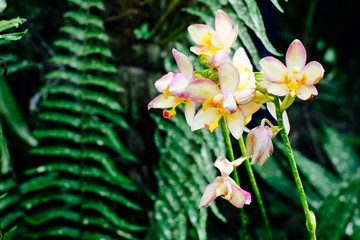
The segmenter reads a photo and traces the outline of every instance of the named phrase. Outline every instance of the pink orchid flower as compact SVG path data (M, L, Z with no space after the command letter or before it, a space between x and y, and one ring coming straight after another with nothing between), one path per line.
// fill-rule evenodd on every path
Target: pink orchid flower
M312 61L305 65L307 56L306 51L302 43L298 40L294 40L289 47L286 53L286 66L274 57L266 57L260 60L260 63L262 70L266 76L271 82L267 90L270 93L277 96L284 96L289 94L293 97L296 96L302 100L306 100L318 94L318 92L314 84L318 83L324 74L324 70L321 64L316 61Z
M200 201L199 205L199 209L202 207L207 207L219 196L228 201L236 207L241 208L246 204L251 204L251 194L248 192L240 188L231 177L229 177L234 168L232 163L223 157L218 157L214 164L219 170L222 176L217 177L212 183L208 184Z
M269 126L259 126L254 128L248 133L248 134L246 138L246 148L247 156L252 159L251 164L253 164L257 163L261 166L266 162L272 153L273 153L274 149L272 141L273 133Z
M189 94L184 90L190 82L194 81L193 66L191 61L186 55L174 49L173 48L172 52L179 70L181 72L176 74L172 72L170 72L163 76L155 82L155 86L161 94L154 98L148 105L148 109L153 108L158 108L163 109L172 108L169 110L164 110L162 115L166 118L172 118L176 113L175 108L180 104L184 103L184 110L186 119L188 124L190 125L195 114L195 103L189 98Z
M190 50L198 55L203 54L207 55L212 56L219 50L223 50L230 51L230 47L232 46L236 39L238 34L238 26L233 27L230 17L226 13L221 10L217 10L215 18L215 30L211 27L207 25L201 24L196 24L188 26L188 31L191 39L200 46L191 47Z
M204 127L212 131L219 127L218 122L224 117L231 133L238 140L242 134L244 126L249 120L249 116L255 112L260 108L260 105L252 102L240 105L236 101L235 94L240 84L240 80L238 71L234 65L229 61L225 61L219 68L219 86L211 80L207 79L198 79L190 83L186 89L192 99L198 102L203 102L202 108L198 111L193 120L191 127L192 131L200 129Z

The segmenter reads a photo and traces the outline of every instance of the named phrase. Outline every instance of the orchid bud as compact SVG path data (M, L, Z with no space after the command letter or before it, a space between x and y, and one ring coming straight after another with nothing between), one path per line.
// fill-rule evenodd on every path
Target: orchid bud
M198 56L200 65L203 69L207 69L211 68L211 64L212 58L211 56L204 54L202 54Z
M259 126L252 129L247 136L246 141L246 149L248 157L252 159L251 163L252 165L256 163L256 162L261 166L265 163L273 152L274 149L272 141L273 136L273 132L270 127L266 126Z
M263 73L257 73L259 72L255 73L256 89L262 93L266 94L267 93L267 89L268 87L271 83L269 79L267 78L266 77Z

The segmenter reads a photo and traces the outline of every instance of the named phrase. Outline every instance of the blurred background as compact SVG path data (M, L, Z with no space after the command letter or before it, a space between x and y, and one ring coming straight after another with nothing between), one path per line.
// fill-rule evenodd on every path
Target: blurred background
M0 57L6 61L7 74L1 81L0 115L2 131L1 148L2 153L0 214L2 236L15 239L238 239L242 236L239 213L226 201L218 200L207 209L197 210L198 202L206 185L218 175L212 164L217 156L226 155L220 130L212 134L207 131L191 132L182 115L178 114L171 120L162 119L162 110L147 110L147 104L158 94L154 86L155 81L169 71L178 71L170 51L174 47L196 61L196 57L188 49L192 45L186 29L190 24L203 23L213 26L215 10L221 9L228 13L240 30L236 47L245 47L256 70L260 70L258 62L263 56L273 55L283 60L287 48L294 39L300 39L307 49L308 61L317 60L325 67L325 76L317 86L320 95L308 101L297 100L288 111L291 125L290 136L308 197L310 208L316 213L318 239L360 239L360 218L359 199L360 183L359 160L360 131L357 126L360 108L359 45L356 35L360 28L355 1L321 0L172 0L111 0L27 1L6 0L7 7L1 14L1 21L19 17L28 20L9 32L29 31L18 41L1 40ZM281 143L275 140L276 149L272 158L262 167L253 166L273 230L273 239L308 239L302 209ZM251 239L267 239L258 204L254 201L244 209L248 217L247 229ZM240 167L239 171L242 188L252 192L246 171ZM262 117L270 117L265 111L259 111L249 124L249 128L258 125Z

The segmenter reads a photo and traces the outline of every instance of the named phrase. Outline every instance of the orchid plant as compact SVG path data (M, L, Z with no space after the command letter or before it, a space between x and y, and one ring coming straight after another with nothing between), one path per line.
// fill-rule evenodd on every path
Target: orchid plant
M191 52L197 55L202 69L194 70L191 60L184 54L174 49L172 50L179 72L177 73L169 72L155 82L155 87L161 93L148 104L148 108L158 108L163 109L163 117L168 118L175 117L177 105L184 104L184 113L189 127L194 131L205 128L212 132L221 126L227 148L228 160L223 155L217 158L214 164L222 174L206 187L203 196L199 201L199 208L208 206L219 196L228 201L237 208L242 208L251 202L251 194L240 187L239 177L235 168L244 163L249 176L256 199L261 211L269 239L272 239L271 229L263 202L251 166L255 164L264 165L274 151L272 140L279 132L286 147L289 160L306 218L306 225L311 239L316 239L316 222L314 213L309 210L304 189L296 165L288 135L290 130L290 125L285 111L294 101L296 97L302 100L307 100L317 95L318 91L314 85L324 76L324 70L321 64L315 60L306 65L306 51L301 41L295 40L291 43L286 53L286 65L274 57L266 57L260 60L261 72L253 72L253 67L243 48L238 48L231 59L231 48L238 35L238 27L233 25L229 16L221 10L217 10L215 18L215 29L210 26L201 24L195 24L188 27L189 36L196 45L190 48ZM265 102L270 113L277 121L277 127L268 120L263 118L260 125L247 132L246 143L243 139L244 132L254 113L258 111ZM235 160L230 135L238 141L242 156ZM233 172L233 179L229 176ZM241 223L246 227L246 222Z

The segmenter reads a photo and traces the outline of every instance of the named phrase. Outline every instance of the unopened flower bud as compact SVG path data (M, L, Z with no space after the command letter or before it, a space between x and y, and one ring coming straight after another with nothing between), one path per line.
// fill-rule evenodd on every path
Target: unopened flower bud
M271 83L269 79L267 79L265 75L262 73L257 72L256 74L255 72L256 89L262 93L266 94L267 93L267 89L270 84Z
M249 158L252 158L251 164L254 165L253 164L257 163L261 166L265 163L273 152L274 148L272 143L273 131L267 126L259 126L252 129L247 136L246 141L246 148L247 154Z
M256 90L254 98L253 97L252 101L259 104L263 104L269 102L273 102L275 97L274 96L269 94L265 94L261 92L258 90Z
M200 65L203 69L207 69L211 68L211 64L212 58L211 56L204 54L202 54L198 56Z

